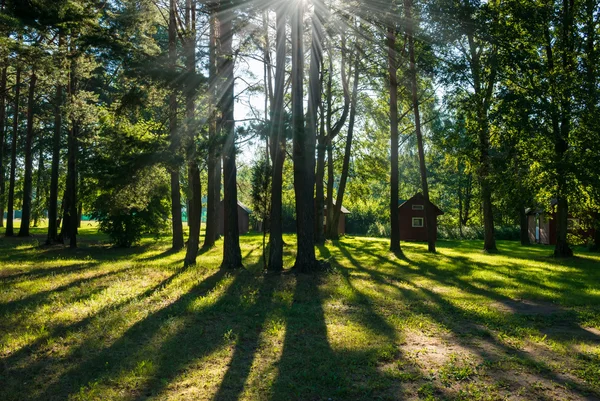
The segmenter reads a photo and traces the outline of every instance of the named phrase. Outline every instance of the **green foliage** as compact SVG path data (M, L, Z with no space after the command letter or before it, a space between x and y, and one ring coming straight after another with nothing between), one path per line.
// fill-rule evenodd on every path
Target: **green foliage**
M139 177L132 177L131 182L126 185L110 190L100 195L94 203L93 217L99 221L101 231L107 234L115 245L121 247L129 247L138 243L144 234L158 235L168 227L169 203L165 195L169 193L166 172L156 167L140 170Z
M252 206L253 212L252 216L259 221L267 223L270 214L271 202L271 186L272 168L267 160L263 156L251 166L251 190Z

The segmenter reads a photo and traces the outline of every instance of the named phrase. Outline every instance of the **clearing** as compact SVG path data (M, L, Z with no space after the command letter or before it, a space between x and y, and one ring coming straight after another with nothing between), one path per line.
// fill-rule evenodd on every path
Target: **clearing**
M347 237L317 250L319 256L331 262L331 271L314 275L263 275L260 268L261 235L242 236L242 251L247 271L220 272L221 245L199 256L199 265L183 270L183 253L169 253L169 238L145 239L140 247L125 250L110 248L92 226L82 229L81 248L74 251L58 246L44 247L42 229L31 239L0 238L0 398L4 400L273 400L377 400L433 399L498 400L600 400L600 256L577 250L577 257L567 260L551 259L552 248L541 246L522 247L513 242L499 242L499 255L482 254L480 241L438 242L438 255L427 254L425 244L403 244L404 259L388 253L386 239ZM286 236L286 265L292 265L294 236Z

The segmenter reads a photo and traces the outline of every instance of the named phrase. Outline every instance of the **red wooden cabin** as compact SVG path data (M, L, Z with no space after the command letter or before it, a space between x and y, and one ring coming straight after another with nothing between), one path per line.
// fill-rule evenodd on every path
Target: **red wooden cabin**
M427 226L425 197L420 193L418 193L408 200L401 200L398 207L399 217L400 239L403 241L427 241ZM435 218L432 223L435 227L436 237L437 235L437 216L444 214L437 206L430 202L428 203L433 207Z

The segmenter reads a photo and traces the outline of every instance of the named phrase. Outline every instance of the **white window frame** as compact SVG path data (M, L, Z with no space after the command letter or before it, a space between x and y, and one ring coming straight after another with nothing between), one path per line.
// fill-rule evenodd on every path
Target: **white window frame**
M412 210L424 210L424 205L419 205L413 204L412 206Z
M412 220L412 227L415 228L423 228L424 226L424 218L422 217L413 217ZM420 225L415 224L416 221L420 221Z

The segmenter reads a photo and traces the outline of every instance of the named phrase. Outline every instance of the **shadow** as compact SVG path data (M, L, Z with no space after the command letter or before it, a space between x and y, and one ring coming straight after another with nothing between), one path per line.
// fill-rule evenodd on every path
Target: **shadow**
M246 323L244 328L239 332L237 341L232 358L228 365L228 368L214 398L215 401L224 401L235 400L239 398L243 390L251 369L255 356L260 344L261 333L263 332L266 321L274 306L272 296L281 278L282 277L274 275L267 275L264 278L258 294L258 298L256 302L260 306L252 319Z
M398 343L394 330L377 315L363 298L363 303L357 308L327 316L323 303L332 296L323 289L323 276L298 274L291 308L286 312L286 329L282 355L276 366L277 376L270 390L270 400L367 400L389 398L393 393L396 399L402 392L402 383L382 369L383 365L398 357ZM334 328L346 319L357 320L363 323L370 324L369 328L373 336L378 339L377 345L360 343L351 343L351 347L345 348L341 344L347 345ZM351 286L351 280L348 276L343 279Z
M402 298L411 299L411 314L425 316L451 332L453 341L492 364L511 358L522 366L535 367L534 377L561 384L574 391L585 400L598 399L590 395L594 388L563 375L558 374L535 354L506 343L505 336L523 337L523 333L539 333L540 337L558 341L567 338L556 328L558 321L570 338L597 343L600 339L597 333L583 328L578 324L576 313L562 308L550 309L548 305L538 305L529 302L529 309L522 306L523 302L518 302L496 291L477 286L461 278L472 273L473 269L483 268L462 257L450 258L453 264L451 270L442 270L435 263L440 260L441 255L430 255L424 261L414 262L409 258L404 258L405 264L401 264L391 260L384 261L396 268L394 273L381 272L382 268L375 269L367 267L355 259L347 248L361 251L377 260L383 262L382 257L373 251L363 250L363 246L354 246L341 242L336 244L340 252L357 269L369 275L371 279L382 285L394 288ZM482 308L461 307L461 297L455 294L447 296L436 292L434 288L440 284L447 288L454 288L466 295L475 295L502 305L501 309L491 313ZM427 278L431 283L427 287L412 281L412 277L419 278ZM519 378L514 376L503 378L518 387ZM408 284L400 286L398 280ZM489 306L494 309L493 303Z

